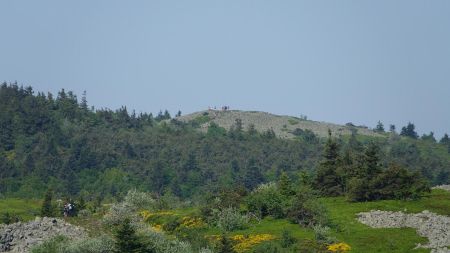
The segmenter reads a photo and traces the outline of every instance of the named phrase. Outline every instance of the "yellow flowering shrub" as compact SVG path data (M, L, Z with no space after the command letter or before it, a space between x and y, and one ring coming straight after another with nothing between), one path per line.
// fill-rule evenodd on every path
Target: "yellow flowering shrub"
M156 224L150 227L152 228L152 229L157 232L162 232L162 226L160 224Z
M174 215L174 213L170 211L169 211L151 212L147 210L143 210L145 211L140 212L141 217L142 215L143 220L147 222L150 219L155 217L162 216Z
M344 243L334 243L336 244L332 244L327 247L327 250L333 252L339 252L337 253L347 252L351 250L351 248L348 244Z
M199 218L185 216L185 217L182 218L182 221L180 226L183 228L199 228L205 226L205 223L201 220L203 219Z
M232 240L236 243L233 248L236 252L240 253L248 251L254 246L263 242L268 241L275 239L275 236L274 236L270 234L258 234L256 235L250 235L246 236L242 235L236 235L231 237Z
M205 235L204 238L213 243L216 243L220 241L221 240L221 236L219 235Z

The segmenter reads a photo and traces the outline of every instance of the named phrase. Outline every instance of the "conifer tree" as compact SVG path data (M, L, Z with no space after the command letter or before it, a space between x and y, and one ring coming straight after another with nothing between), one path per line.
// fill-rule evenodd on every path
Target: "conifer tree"
M416 131L415 130L415 125L410 122L409 122L407 126L403 127L400 134L402 136L411 137L409 138L417 139L418 137L418 135Z
M53 193L52 189L48 189L45 195L41 210L41 216L44 217L49 217L53 216L53 208L52 203Z
M376 143L372 142L370 142L366 149L364 153L363 161L364 165L364 170L365 170L363 174L370 179L371 179L376 176L380 173L382 169L379 163L380 162L379 155L379 147Z
M254 159L250 159L244 179L244 185L247 189L251 190L264 181L264 177L261 172L259 167L256 165L256 161Z
M377 132L383 133L385 131L383 123L380 121L379 120L375 129L376 133Z
M278 187L280 191L281 194L285 196L290 196L294 194L294 192L292 188L292 184L290 179L286 172L283 171L280 176L280 178L278 182Z
M446 132L443 137L441 139L439 143L442 144L446 145L450 145L450 139L448 134Z
M325 148L322 161L317 171L315 183L316 186L323 195L330 196L337 196L342 194L344 188L341 175L339 175L340 158L339 155L339 148L338 144L331 135L331 131L329 129L329 135Z
M116 241L116 252L119 253L138 253L142 252L143 246L139 238L136 234L136 232L131 223L130 219L126 218L117 230L115 235Z
M396 126L393 124L391 124L390 127L390 131L391 133L395 133L396 131Z

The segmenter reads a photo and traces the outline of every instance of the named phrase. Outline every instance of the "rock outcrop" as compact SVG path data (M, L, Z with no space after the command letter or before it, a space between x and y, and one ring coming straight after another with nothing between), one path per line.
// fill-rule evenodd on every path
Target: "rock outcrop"
M376 228L398 228L407 227L416 229L418 234L423 237L428 237L429 243L425 245L418 244L417 248L430 248L432 253L450 253L448 246L450 246L450 217L435 214L425 210L423 212L415 214L409 214L401 212L381 211L376 211L358 213L358 221L371 227Z
M450 185L438 185L440 186L431 187L434 189L440 189L448 191L450 191Z
M61 219L55 218L46 218L48 217L40 218L39 217L32 221L24 223L20 222L8 225L0 225L0 252L5 252L18 253L29 252L30 248L58 235L63 235L73 239L78 238L86 237L86 232L81 228L70 224Z

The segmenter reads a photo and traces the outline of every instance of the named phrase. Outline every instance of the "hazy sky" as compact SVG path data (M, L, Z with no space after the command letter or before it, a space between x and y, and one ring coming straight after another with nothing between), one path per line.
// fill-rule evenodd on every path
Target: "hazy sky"
M79 96L86 89L90 105L115 109L123 105L138 111L156 112L166 108L173 113L179 109L186 113L205 109L209 106L229 105L231 109L258 110L297 116L303 114L314 120L342 123L352 122L373 127L379 119L387 125L393 123L399 128L412 120L420 133L434 131L439 136L450 130L450 1L446 0L326 1L313 0L309 1L192 0L130 1L95 0L71 1L0 0L0 81L16 81L21 84L34 86L35 90L55 92L61 88L75 91Z

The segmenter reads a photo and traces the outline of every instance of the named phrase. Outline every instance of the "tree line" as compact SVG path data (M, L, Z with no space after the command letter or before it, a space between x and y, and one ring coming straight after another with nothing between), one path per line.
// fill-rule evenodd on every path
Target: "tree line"
M50 93L34 92L32 88L3 83L0 87L0 176L0 196L31 197L42 197L49 187L63 196L86 196L90 198L119 198L130 189L135 188L161 195L170 193L181 198L198 198L206 191L214 192L225 186L242 187L250 191L262 183L277 180L284 172L295 181L300 177L300 172L320 178L323 170L334 168L338 184L333 186L340 195L361 184L359 174L369 172L380 178L390 163L405 169L397 169L398 175L406 172L419 174L433 184L449 183L450 161L449 152L450 142L447 134L439 143L400 134L387 133L385 138L374 138L358 135L336 137L332 141L338 148L330 148L330 139L322 139L308 131L297 130L295 140L285 140L277 138L271 129L259 134L251 125L246 130L238 120L229 131L211 123L206 134L198 131L199 121L207 119L208 115L186 124L172 117L168 111L161 111L155 116L150 113L137 113L124 106L116 110L90 108L84 93L80 100L73 92L62 90L55 96ZM371 141L376 142L378 159L375 167L360 166ZM322 160L322 152L339 155L336 159Z

